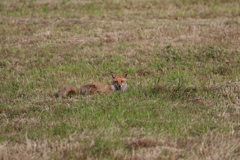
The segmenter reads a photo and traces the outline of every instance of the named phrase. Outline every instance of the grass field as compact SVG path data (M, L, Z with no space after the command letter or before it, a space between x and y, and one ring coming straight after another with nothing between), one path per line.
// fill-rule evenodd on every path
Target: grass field
M38 0L34 1L14 0L0 0L0 159L6 160L21 159L114 159L124 160L185 159L240 159L240 2L236 0L118 0ZM60 84L69 83L79 87L87 82L96 81L111 83L111 77L110 72L121 74L128 71L128 81L129 89L125 92L115 92L111 94L92 95L87 98L80 96L75 96L65 99L59 99L54 97Z

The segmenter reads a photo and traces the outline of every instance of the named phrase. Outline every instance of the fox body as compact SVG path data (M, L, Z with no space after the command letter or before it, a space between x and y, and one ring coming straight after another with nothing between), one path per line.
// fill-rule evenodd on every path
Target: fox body
M76 87L76 86L69 84L64 84L60 86L58 92L59 96L64 98L71 94L71 93L85 95L96 93L107 93L115 91L125 91L127 88L127 82L126 84L127 78L127 73L125 73L122 75L116 75L113 73L111 73L112 79L112 84L106 84L108 83L93 81L95 82L89 82L83 85L79 88Z

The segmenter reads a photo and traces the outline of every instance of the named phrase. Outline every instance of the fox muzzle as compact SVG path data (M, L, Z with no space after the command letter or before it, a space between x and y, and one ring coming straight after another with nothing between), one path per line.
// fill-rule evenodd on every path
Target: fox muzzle
M121 85L116 85L115 88L116 86L116 90L121 90Z

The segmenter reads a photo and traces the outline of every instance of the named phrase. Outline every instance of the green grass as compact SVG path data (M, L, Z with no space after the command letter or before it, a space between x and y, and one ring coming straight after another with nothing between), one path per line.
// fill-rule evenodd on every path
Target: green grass
M0 5L0 115L0 159L154 159L239 159L240 153L239 127L240 123L239 97L240 83L239 12L240 3L236 1L214 0L186 0L152 1L142 0L137 3L131 0L117 1L106 0L102 1L54 1L50 0L40 1L19 1L15 0L10 2L1 0ZM87 82L96 81L111 83L111 72L121 74L128 71L128 81L129 89L125 92L116 92L109 94L92 95L87 97L75 96L64 99L59 99L54 96L59 86L64 83L69 83L79 87Z

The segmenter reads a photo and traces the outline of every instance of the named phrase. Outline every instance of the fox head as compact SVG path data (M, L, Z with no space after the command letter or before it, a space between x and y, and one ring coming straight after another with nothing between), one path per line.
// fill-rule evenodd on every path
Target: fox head
M113 73L111 73L112 77L112 83L116 91L117 90L123 91L127 89L127 82L126 84L127 79L126 79L128 74L127 72L122 75L116 75Z

